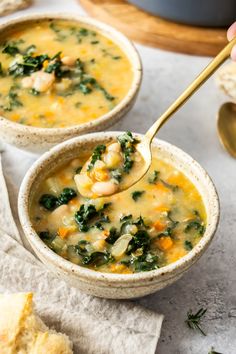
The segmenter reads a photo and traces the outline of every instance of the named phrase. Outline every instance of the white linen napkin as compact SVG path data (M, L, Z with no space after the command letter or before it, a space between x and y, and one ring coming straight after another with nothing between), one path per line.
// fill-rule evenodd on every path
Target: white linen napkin
M6 185L2 170L0 153L0 271L0 292L22 292L33 291L35 295L36 309L46 324L61 332L66 333L74 343L74 354L151 354L155 353L164 316L130 302L101 299L87 295L72 287L52 274L34 255L24 248L14 219L17 220L18 216L12 214Z

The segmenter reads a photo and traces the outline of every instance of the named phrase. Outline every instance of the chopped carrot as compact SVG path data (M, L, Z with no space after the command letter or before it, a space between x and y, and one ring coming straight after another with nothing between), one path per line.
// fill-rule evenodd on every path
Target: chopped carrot
M79 205L77 198L74 198L70 200L68 204L71 206L76 205L80 206Z
M94 176L95 180L100 181L105 181L109 179L109 176L107 171L102 169L94 169L92 175L93 178Z
M47 112L46 111L44 115L47 117L51 117L54 116L54 112L48 111Z
M108 235L109 237L110 232L108 230L104 230L103 233L103 235L107 237Z
M100 239L98 240L93 243L93 247L98 250L101 251L105 248L106 243L104 239Z
M15 121L19 120L20 116L20 115L16 113L12 115L12 119Z
M60 227L58 230L58 235L63 239L64 239L68 236L69 230L68 228Z
M158 212L168 212L170 209L167 207L162 205L158 205L160 206L155 207L155 210Z
M127 274L132 273L130 269L126 266L123 264L111 264L110 267L111 272L116 273L120 273Z
M157 244L160 249L164 251L168 250L173 246L173 242L171 238L172 237L167 236L167 237L164 236L162 237L157 240Z
M166 186L165 187L163 183L159 182L156 184L155 185L155 189L156 189L161 192L169 192L169 190Z
M64 100L65 101L63 97L58 97L58 102L62 104L63 102L64 104Z
M178 185L180 188L184 188L182 187L186 186L187 181L184 175L180 174L176 175L171 175L167 180L167 181L169 184Z
M185 255L186 255L187 251L183 250L174 250L174 252L170 251L167 255L168 258L168 262L171 263L175 262L181 258Z
M153 224L153 225L156 230L159 231L163 231L166 227L166 225L162 223L158 220Z
M47 67L49 62L47 61L49 60L45 60L43 63L43 68L46 68Z

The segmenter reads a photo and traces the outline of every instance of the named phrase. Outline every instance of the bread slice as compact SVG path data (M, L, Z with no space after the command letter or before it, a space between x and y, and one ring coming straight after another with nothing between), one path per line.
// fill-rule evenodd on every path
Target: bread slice
M17 293L19 294L0 295L0 353L5 354L72 354L72 344L67 336L63 334L61 334L49 329L33 311L33 293Z
M236 62L232 62L222 67L218 72L216 76L216 82L221 89L229 96L235 100L236 100Z
M15 11L26 8L32 4L32 0L0 0L0 16L2 16Z

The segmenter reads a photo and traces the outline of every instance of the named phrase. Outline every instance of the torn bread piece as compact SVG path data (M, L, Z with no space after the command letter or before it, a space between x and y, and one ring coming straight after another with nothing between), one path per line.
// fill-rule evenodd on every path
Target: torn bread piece
M0 0L0 16L2 16L10 13L16 11L23 9L31 5L32 4L32 0Z
M224 92L226 94L235 100L236 100L236 62L232 62L222 67L218 72L216 76L216 82L217 84Z
M33 293L18 293L16 294L0 295L0 342L1 354L72 354L72 344L67 336L65 335L49 329L33 311Z

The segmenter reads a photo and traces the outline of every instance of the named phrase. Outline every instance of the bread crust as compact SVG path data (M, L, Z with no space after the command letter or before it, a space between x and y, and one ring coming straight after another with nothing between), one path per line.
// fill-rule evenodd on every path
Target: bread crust
M2 16L18 10L20 10L28 7L32 4L32 0L1 0L0 3L0 16Z
M226 94L232 98L236 101L236 62L231 62L219 70L216 76L216 82L220 89Z
M1 354L15 354L19 353L24 354L73 354L72 348L72 344L67 336L65 335L49 329L33 311L33 294L29 292L30 293L21 293L5 295L0 295L0 349Z

